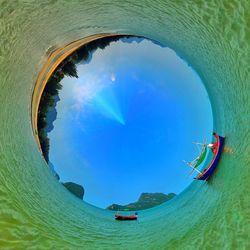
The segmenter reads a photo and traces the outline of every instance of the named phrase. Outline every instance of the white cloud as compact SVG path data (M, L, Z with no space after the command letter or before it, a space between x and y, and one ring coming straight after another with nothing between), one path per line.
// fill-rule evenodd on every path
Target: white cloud
M113 83L116 79L116 77L114 73L112 73L111 76L111 80Z
M102 77L94 77L96 76L88 77L83 83L81 80L76 82L74 85L72 92L73 92L74 103L72 106L73 109L78 112L83 112L84 106L89 105L90 105L93 100L98 93L103 90L103 88L107 87L114 83L115 79L115 75L113 73L111 76L111 83L110 80L110 76L108 76L104 74Z

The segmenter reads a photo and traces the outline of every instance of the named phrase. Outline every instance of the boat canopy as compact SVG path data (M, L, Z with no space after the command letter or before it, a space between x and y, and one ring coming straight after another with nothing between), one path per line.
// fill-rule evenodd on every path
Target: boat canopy
M197 157L196 161L193 167L196 168L205 160L207 153L207 149L206 145L204 145L200 154L199 157Z
M189 175L193 173L195 171L199 173L201 173L197 168L198 166L202 164L206 157L207 153L207 147L206 138L204 138L204 142L203 143L199 143L195 142L193 143L196 144L198 150L200 151L198 156L193 160L188 162L186 161L184 161L188 166L192 168L192 170L190 174ZM199 147L200 146L202 147Z

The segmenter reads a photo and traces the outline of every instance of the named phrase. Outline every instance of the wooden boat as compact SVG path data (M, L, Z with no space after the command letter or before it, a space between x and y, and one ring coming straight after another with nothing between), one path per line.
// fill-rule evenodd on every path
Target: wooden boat
M219 162L223 149L224 142L225 138L216 134L215 135L217 141L216 150L215 150L213 158L208 167L205 169L200 173L198 175L195 179L200 180L208 180L211 176L216 168Z
M185 161L189 167L190 166L192 169L191 175L193 172L194 171L198 172L198 174L196 178L193 179L202 180L208 180L211 176L219 163L220 157L222 153L224 141L225 138L213 132L213 134L216 138L216 142L207 145L205 139L203 144L199 143L194 143L197 145L202 145L202 148L200 153L198 157L193 160L194 161L188 162ZM213 152L213 158L208 167L201 171L196 168L205 160L207 152L207 148L211 148Z
M127 216L119 214L115 214L115 219L118 220L137 220L137 215L129 215Z

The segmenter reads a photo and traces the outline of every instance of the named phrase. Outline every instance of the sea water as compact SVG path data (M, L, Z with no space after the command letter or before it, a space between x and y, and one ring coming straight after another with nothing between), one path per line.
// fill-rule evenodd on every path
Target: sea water
M250 4L249 0L235 1L231 0L217 1L179 1L119 0L115 1L107 0L70 1L60 0L34 1L7 1L0 1L0 249L7 249L233 249L250 249L250 195L249 167L250 163L250 59ZM134 222L118 222L114 220L114 212L100 209L85 203L73 196L56 181L42 157L33 135L31 123L31 104L32 92L39 72L46 61L49 50L62 47L71 42L87 36L100 33L118 33L144 36L160 42L173 49L198 72L204 83L211 101L214 119L214 130L226 137L225 148L218 168L209 182L195 181L179 195L168 203L139 213L139 220Z

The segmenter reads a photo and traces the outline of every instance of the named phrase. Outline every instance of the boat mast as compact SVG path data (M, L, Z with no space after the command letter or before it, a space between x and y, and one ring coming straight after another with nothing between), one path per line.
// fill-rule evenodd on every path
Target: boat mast
M192 169L200 174L202 173L197 169L195 168L190 164L187 164L188 166L192 168Z
M202 143L197 142L193 142L196 146L199 152L200 152L198 157L196 157L193 161L189 162L188 162L184 160L182 161L185 162L191 169L192 167L192 170L190 174L192 174L194 170L195 171L200 174L201 174L201 170L200 172L197 168L201 163L204 159L204 152L206 155L206 151L205 151L207 146L206 141L206 137L204 138L204 142ZM198 147L201 146L201 148Z
M202 173L197 169L192 166L192 164L189 164L191 163L184 160L182 161L184 162L191 168L195 171L199 173L200 174ZM191 171L191 173L192 173L192 172Z

